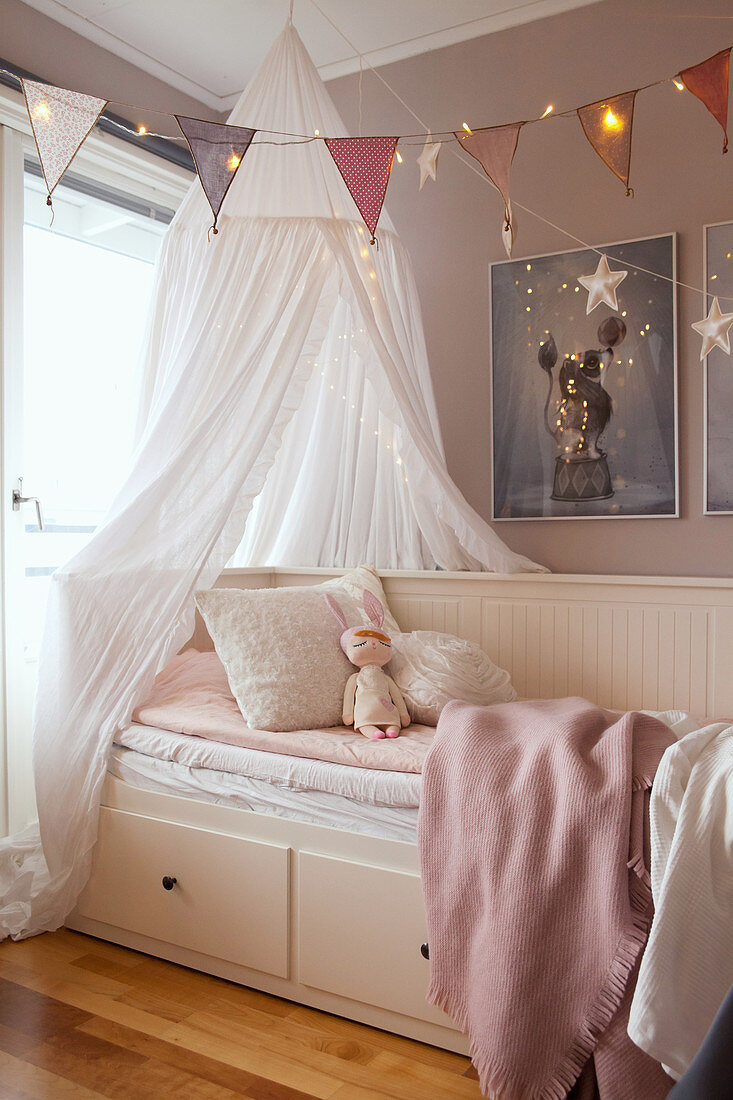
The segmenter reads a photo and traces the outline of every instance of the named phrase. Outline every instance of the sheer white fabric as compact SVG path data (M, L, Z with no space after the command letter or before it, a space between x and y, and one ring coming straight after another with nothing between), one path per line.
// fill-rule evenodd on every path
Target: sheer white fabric
M215 239L206 240L211 214L196 183L164 240L143 366L139 441L128 479L92 541L53 577L41 654L35 716L34 755L43 855L35 832L0 845L0 929L16 937L60 926L88 876L106 762L115 731L126 726L157 671L183 645L193 626L193 592L211 585L242 542L237 561L343 565L371 558L377 565L485 569L508 572L541 568L509 550L467 504L447 475L429 377L418 304L408 259L384 214L379 229L380 252L369 247L342 181L321 142L277 148L252 144L226 198ZM294 29L287 28L232 116L232 122L302 133L343 133L343 128Z

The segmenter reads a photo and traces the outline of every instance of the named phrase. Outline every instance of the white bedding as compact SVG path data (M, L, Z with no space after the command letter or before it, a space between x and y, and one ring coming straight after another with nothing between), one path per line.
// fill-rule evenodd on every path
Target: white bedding
M347 831L415 843L422 775L369 769L244 748L134 723L129 729L118 733L109 764L109 772L136 787L227 805ZM671 728L678 738L701 725L680 711L652 712Z
M110 772L132 785L308 822L391 839L415 842L421 780L420 774L365 769L227 745L147 726L135 725L118 734L109 765Z

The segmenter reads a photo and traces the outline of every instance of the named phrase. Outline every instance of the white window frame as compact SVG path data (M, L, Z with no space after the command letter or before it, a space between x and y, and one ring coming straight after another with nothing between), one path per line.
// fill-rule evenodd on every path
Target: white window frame
M23 366L23 281L24 161L28 156L38 157L23 96L20 92L0 86L0 390L4 425L9 410L21 408L19 389ZM23 656L9 652L7 607L11 580L17 573L18 563L12 559L14 543L20 548L20 539L8 540L9 524L22 522L11 509L11 494L21 463L16 434L4 432L0 456L0 648L0 836L16 830L27 811L30 776L30 748L20 732L24 723L12 711L6 684L14 672L13 664ZM106 186L157 206L176 210L195 178L191 172L123 140L94 129L74 159L70 170Z

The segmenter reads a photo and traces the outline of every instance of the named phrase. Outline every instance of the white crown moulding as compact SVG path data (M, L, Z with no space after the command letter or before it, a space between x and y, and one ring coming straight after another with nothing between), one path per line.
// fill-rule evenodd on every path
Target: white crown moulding
M457 7L447 7L446 12L453 12L458 25L421 34L417 25L413 37L363 53L364 61L375 68L464 41L600 2L600 0L497 0L487 0L487 15L460 23ZM143 47L105 29L91 17L74 10L74 0L23 0L26 4L76 33L221 114L228 112L236 103L251 73L242 73L242 88L222 95L147 52ZM319 42L313 31L315 17L323 24L324 44L338 42L338 55L348 48L307 0L296 0L295 23L312 51L318 53ZM359 72L359 56L339 57L316 67L323 81ZM282 19L274 20L270 34L261 44L262 55L268 49L287 15L287 2L282 0ZM117 3L110 5L97 4L100 18L122 5ZM355 36L341 8L344 32L354 41ZM324 10L333 17L333 0L323 0ZM90 10L94 5L86 1L75 5ZM298 6L304 25L300 26ZM203 10L209 0L201 0Z

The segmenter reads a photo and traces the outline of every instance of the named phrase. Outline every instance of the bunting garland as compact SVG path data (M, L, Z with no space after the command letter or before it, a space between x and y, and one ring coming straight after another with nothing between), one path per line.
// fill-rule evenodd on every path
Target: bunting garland
M505 207L503 228L505 246L510 255L513 240L511 207L509 195L510 175L511 167L518 143L519 135L523 123L513 123L507 125L475 130L457 131L453 134L461 143L468 153L480 163L484 171L503 198Z
M176 119L194 159L199 179L214 216L211 233L218 234L217 219L225 197L257 130L249 128L215 123L188 117L175 115Z
M578 108L577 114L584 132L590 144L604 162L626 187L626 195L633 195L629 182L633 118L636 90Z
M47 191L47 205L52 206L52 193L109 101L95 97L22 78L21 83L31 126Z
M397 137L326 138L319 135L298 135L211 122L172 114L191 152L199 179L215 219L210 231L217 234L217 217L240 164L258 132L301 142L324 141L370 233L373 245L395 156L402 162L396 146L402 139L422 137L425 143L417 160L420 171L420 190L428 178L435 180L438 156L443 144L456 139L478 163L504 200L503 244L510 258L516 231L510 196L510 173L522 126L545 120L555 109L550 104L539 118L472 130L464 121L462 131L442 131L435 140L431 131ZM555 113L555 117L577 115L586 138L599 157L625 186L627 195L634 194L629 185L635 99L638 92L668 81L696 96L721 126L724 136L723 153L728 151L729 68L731 47L726 47L697 65L680 70L679 74L575 109ZM21 87L47 190L47 204L52 208L52 193L110 101L26 78L3 68L0 72L15 79ZM703 358L714 345L730 355L729 329L733 326L733 313L722 314L716 297L707 317L691 325L703 338ZM603 300L611 306L616 297L616 287L627 272L611 272L603 255L595 274L578 278L589 292L587 313ZM143 125L134 130L114 118L104 118L126 133L139 137L149 133ZM180 140L171 135L148 134L166 141ZM135 110L151 110L125 104Z
M391 137L331 138L314 135L296 135L209 122L172 114L191 151L199 177L215 219L210 231L217 232L217 219L229 187L255 135L269 133L303 142L323 140L330 152L371 235L373 243L398 142L407 137L424 137L425 143L417 161L420 171L420 190L428 178L435 180L438 155L445 141L457 140L477 160L504 200L503 242L509 256L516 231L509 194L510 171L522 127L548 117L555 110L551 104L539 118L471 130L465 122L463 131L445 131L434 140L432 133ZM5 74L16 78L21 85L48 192L47 203L51 206L52 192L110 101L31 80L3 68ZM637 93L654 85L650 84L569 111L557 112L555 117L577 115L587 140L604 163L625 184L627 196L633 194L629 182L634 107ZM666 78L696 96L719 123L724 132L724 153L728 147L727 127L730 46L701 62L680 71L678 76ZM142 125L135 131L115 119L109 119L116 127L138 137L149 133ZM149 134L159 139L176 141L171 134Z
M705 106L722 127L724 134L723 154L728 151L727 119L728 113L730 46L699 64L681 71L679 75L686 88L702 101Z
M382 208L397 144L399 137L363 137L359 138L326 138L325 143L371 235L371 244L376 244L375 231Z

